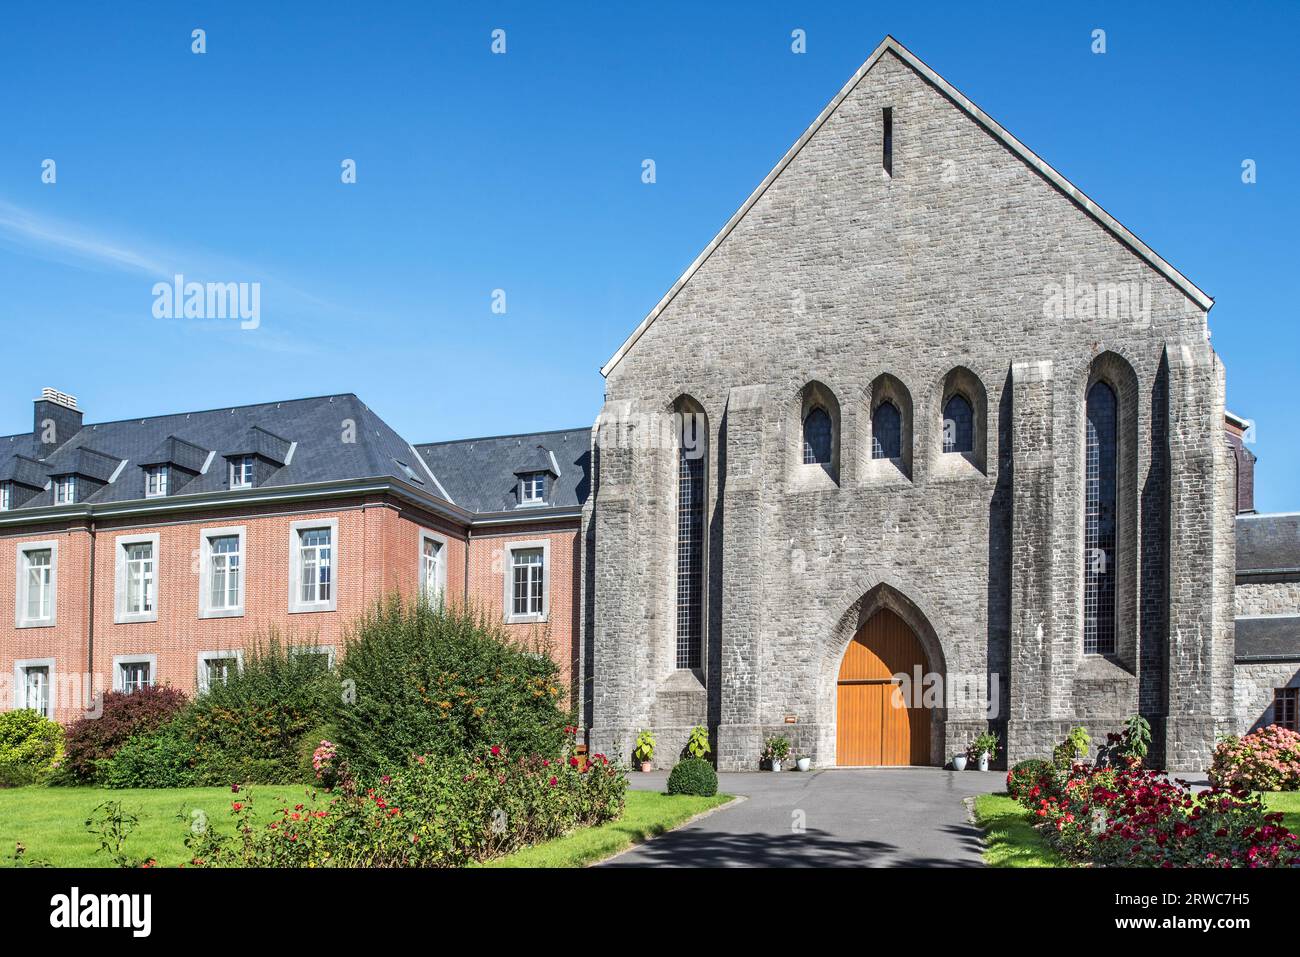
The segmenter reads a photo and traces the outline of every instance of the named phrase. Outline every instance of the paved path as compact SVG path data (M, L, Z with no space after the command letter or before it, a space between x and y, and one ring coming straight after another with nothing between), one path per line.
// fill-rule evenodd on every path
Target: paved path
M982 866L980 831L969 823L963 797L1004 789L1005 772L955 772L929 768L903 768L769 773L722 773L719 790L748 799L607 861L604 866L763 866L767 867L886 866ZM664 790L665 773L631 774L634 788Z

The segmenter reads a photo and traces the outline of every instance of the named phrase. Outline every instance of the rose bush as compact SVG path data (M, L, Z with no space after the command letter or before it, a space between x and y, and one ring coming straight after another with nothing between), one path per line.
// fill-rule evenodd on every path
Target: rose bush
M1105 866L1150 867L1267 867L1300 865L1300 839L1280 824L1282 814L1269 814L1261 799L1240 788L1228 790L1215 788L1197 795L1186 783L1153 771L1075 765L1057 788L1052 777L1030 787L1020 798L1049 844L1071 860Z
M1230 736L1222 740L1216 748L1209 774L1211 783L1220 787L1240 787L1252 790L1287 791L1300 789L1300 734L1275 724L1241 737Z
M575 828L610 821L622 813L627 782L626 771L598 753L585 762L573 757L558 760L536 756L514 757L503 746L494 746L470 758L421 755L411 759L404 769L381 777L373 787L362 790L347 783L326 808L307 809L304 805L282 808L271 822L260 826L252 818L251 797L231 804L237 825L233 838L208 828L186 839L194 867L453 867L486 860L562 835Z

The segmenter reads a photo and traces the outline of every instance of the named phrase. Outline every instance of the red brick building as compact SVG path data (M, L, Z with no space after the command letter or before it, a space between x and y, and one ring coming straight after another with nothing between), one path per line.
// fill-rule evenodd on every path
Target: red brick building
M0 438L0 710L33 706L60 720L71 720L99 690L163 682L191 692L239 663L249 640L274 630L333 658L351 624L370 603L393 591L412 597L421 592L473 604L500 618L520 638L544 642L568 681L576 671L579 589L577 573L580 509L589 481L589 429L415 445L400 437L354 395L340 395L87 425L73 398L47 389L35 403L33 432Z

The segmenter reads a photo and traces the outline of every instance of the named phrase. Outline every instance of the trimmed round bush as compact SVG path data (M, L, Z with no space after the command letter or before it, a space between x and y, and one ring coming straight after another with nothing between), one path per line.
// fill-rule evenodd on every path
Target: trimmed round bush
M0 787L17 787L40 783L46 779L64 754L64 732L61 726L36 711L23 709L0 713Z
M146 686L131 693L109 692L103 696L101 716L80 718L69 726L66 737L66 771L74 782L94 782L98 780L100 762L112 757L133 736L150 733L173 719L186 705L188 699L182 691L166 686Z
M1055 770L1053 763L1042 759L1028 759L1019 762L1011 768L1007 776L1007 792L1010 797L1019 799L1026 795L1030 789L1039 784Z
M497 745L517 757L560 759L572 719L557 665L541 645L522 644L507 634L500 622L468 609L407 602L395 596L373 607L351 632L339 674L353 699L337 709L332 739L354 778L370 784L383 774L403 768L412 753L447 758L480 754Z
M710 763L702 758L689 757L679 762L670 773L667 785L667 791L670 795L677 794L703 796L712 796L717 793L718 783L716 772Z

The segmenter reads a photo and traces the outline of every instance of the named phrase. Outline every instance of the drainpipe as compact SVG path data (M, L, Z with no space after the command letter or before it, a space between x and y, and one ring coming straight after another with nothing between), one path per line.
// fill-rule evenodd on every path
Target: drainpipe
M95 522L92 516L89 523L89 567L87 653L87 671L88 693L83 704L83 710L90 710L94 705L94 639L96 560L96 537Z
M469 587L470 547L472 540L472 529L466 527L466 534L463 580L463 604L467 609L469 600Z

